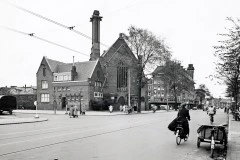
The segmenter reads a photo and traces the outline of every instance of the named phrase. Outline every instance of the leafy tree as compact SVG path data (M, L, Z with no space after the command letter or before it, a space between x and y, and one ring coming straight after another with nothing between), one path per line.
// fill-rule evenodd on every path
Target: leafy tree
M163 61L170 58L171 54L169 50L169 47L165 44L164 40L157 37L151 32L146 29L144 29L138 28L134 26L130 26L128 29L128 35L126 34L123 35L130 48L135 55L138 60L138 72L137 76L138 82L138 112L141 112L141 94L142 82L144 75L144 71L146 71L150 69L155 64L159 64L159 62Z
M237 105L238 103L239 87L238 82L240 74L239 68L240 62L240 21L239 19L235 20L231 17L227 17L227 21L231 22L232 26L232 27L228 28L228 33L224 34L218 34L224 38L224 39L219 41L220 45L216 46L214 46L215 52L214 56L218 57L218 61L216 64L216 73L215 77L223 81L227 86L227 91L226 89L227 94L233 96L235 101L235 108L233 109L238 109Z

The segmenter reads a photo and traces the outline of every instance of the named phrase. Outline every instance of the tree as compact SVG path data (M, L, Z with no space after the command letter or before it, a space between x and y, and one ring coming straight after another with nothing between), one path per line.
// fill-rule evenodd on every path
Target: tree
M231 17L227 17L227 21L231 22L233 26L227 29L229 33L223 34L218 34L224 38L224 39L219 41L220 45L216 46L214 46L215 51L214 55L218 58L218 62L216 64L216 73L215 77L223 81L227 86L227 91L226 89L227 94L233 96L235 101L235 107L232 109L238 109L237 104L238 104L239 86L238 82L239 80L240 73L239 69L240 61L240 21L239 19L235 20Z
M180 62L171 60L167 60L165 64L162 69L162 78L167 87L167 90L174 95L175 103L174 108L177 109L177 104L178 104L177 100L177 96L179 96L183 93L185 92L189 92L193 91L194 87L194 83L189 76L186 70L182 67Z
M128 29L128 35L126 34L122 35L128 44L130 48L135 55L138 60L138 71L137 75L138 83L138 112L141 112L141 96L142 80L144 76L144 71L146 71L150 69L153 65L170 58L171 54L169 50L169 48L164 42L164 40L157 37L151 32L146 29L144 29L138 28L134 26L130 26Z
M211 94L209 90L205 84L200 84L198 88L199 89L200 89L204 90L206 95L208 96L212 95Z

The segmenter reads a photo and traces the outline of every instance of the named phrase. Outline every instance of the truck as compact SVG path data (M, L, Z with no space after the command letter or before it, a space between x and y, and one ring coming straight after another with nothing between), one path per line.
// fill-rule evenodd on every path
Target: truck
M5 111L9 112L9 114L12 114L12 111L16 109L17 107L17 102L16 97L12 96L2 95L0 95L0 114L4 113L2 112Z

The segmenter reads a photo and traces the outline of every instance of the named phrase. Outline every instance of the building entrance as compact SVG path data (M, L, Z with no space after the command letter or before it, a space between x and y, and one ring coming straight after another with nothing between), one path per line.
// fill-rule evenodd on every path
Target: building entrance
M118 103L121 105L125 105L125 100L123 96L122 96L118 99Z
M66 97L62 97L61 100L61 104L62 104L61 108L63 109L66 108Z

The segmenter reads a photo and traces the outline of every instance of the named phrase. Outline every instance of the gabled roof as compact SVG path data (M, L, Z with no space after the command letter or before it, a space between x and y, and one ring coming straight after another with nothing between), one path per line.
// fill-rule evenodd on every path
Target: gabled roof
M74 63L74 64L76 67L77 76L75 80L76 81L83 81L89 79L87 78L91 78L95 68L96 68L97 64L98 64L99 60L97 60L95 61L78 62ZM48 64L52 72L54 73L71 72L72 69L73 63L65 63L50 59L45 57Z
M96 61L90 61L82 62L78 62L74 64L76 66L76 70L78 75L77 76L76 81L80 81L87 80L89 78L91 78L95 68L96 68L96 66L98 62L98 60ZM73 64L74 63L69 63L67 64L62 64L58 65L58 72L71 72Z
M158 74L162 72L163 68L163 66L156 66L158 67L154 70L152 74L155 75L153 74Z
M45 58L52 72L56 72L57 70L58 65L65 64L65 63L58 61L50 59L46 57Z
M137 61L137 59L131 50L126 42L121 35L121 32L119 37L108 50L101 55L101 57L107 58L105 57L109 56L107 60L106 58L105 61L110 61L113 56L114 58L114 55L109 55L112 54L121 54L121 50L123 46L125 50L134 61Z

